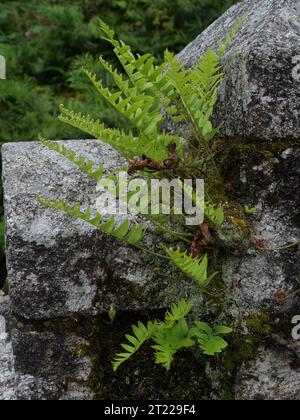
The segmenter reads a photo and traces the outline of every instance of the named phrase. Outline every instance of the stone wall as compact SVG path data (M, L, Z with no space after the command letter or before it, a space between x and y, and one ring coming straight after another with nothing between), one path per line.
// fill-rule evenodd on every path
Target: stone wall
M151 257L146 257L84 223L37 206L36 195L55 196L94 205L96 194L95 184L65 160L36 142L6 144L2 150L6 227L7 262L10 297L0 295L0 399L180 398L211 399L224 398L247 399L300 399L300 342L291 339L292 317L300 313L299 284L300 263L298 246L282 249L277 248L299 241L300 232L299 213L300 150L299 115L300 81L295 70L295 57L300 55L300 2L296 0L250 0L234 6L185 49L179 56L187 65L193 65L207 47L215 45L238 17L250 13L234 42L224 57L225 78L215 116L216 121L225 121L217 156L227 185L230 199L238 206L248 205L256 208L256 212L242 218L232 215L231 221L239 230L247 232L248 246L227 249L220 257L219 263L228 292L221 299L205 301L192 284L182 282L166 265ZM154 364L147 348L116 375L112 373L110 362L123 334L134 321L159 315L173 300L193 295L195 316L204 317L209 304L215 312L218 322L226 322L235 327L229 352L221 358L208 364L188 352L178 356L172 369L167 373ZM96 140L67 142L93 161L104 164L106 171L121 165L123 161L113 149ZM112 305L117 311L116 321L111 326L106 312ZM149 225L148 245L158 240L154 228Z

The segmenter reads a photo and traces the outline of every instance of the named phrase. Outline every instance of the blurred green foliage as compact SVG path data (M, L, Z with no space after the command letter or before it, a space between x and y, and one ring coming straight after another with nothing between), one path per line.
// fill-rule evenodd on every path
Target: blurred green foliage
M0 142L36 139L39 132L50 138L78 138L81 134L77 131L63 125L56 120L58 105L62 103L102 118L110 127L119 124L118 117L96 96L79 71L82 64L87 60L93 67L95 63L91 57L101 54L109 58L112 53L110 47L101 39L97 24L97 17L102 16L135 51L142 53L151 51L159 60L167 46L172 51L178 52L216 18L238 0L75 0L71 1L42 0L0 1L0 54L7 58L7 80L0 83ZM89 54L85 59L84 54Z

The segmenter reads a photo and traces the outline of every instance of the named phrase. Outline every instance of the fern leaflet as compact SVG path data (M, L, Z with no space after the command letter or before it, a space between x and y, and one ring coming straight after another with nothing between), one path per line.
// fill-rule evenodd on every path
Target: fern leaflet
M195 323L196 327L193 331L197 338L198 338L198 342L205 355L212 356L223 351L223 350L227 348L228 344L220 335L230 334L233 330L231 328L224 326L219 326L213 329L207 324L202 322L196 321Z
M116 354L116 356L113 362L113 370L116 371L122 363L126 361L134 354L135 354L144 343L152 337L155 324L149 321L146 327L142 322L138 322L138 325L133 325L132 328L134 335L125 334L125 336L130 344L121 344L122 347L126 352Z
M173 360L174 354L179 350L183 348L192 347L195 343L193 339L192 340L193 332L189 327L185 319L181 319L172 324L172 326L168 325L164 328L160 328L155 331L153 335L153 340L157 343L151 347L156 350L155 356L155 360L157 364L162 364L168 371Z
M92 217L90 208L88 208L84 211L82 211L80 206L77 202L73 208L70 203L62 200L51 199L46 199L42 197L38 197L38 203L43 206L49 208L55 209L64 212L68 214L84 221L96 227L106 233L111 235L120 240L126 241L128 243L135 246L139 244L142 240L146 231L142 225L136 225L130 229L128 220L126 219L120 226L116 227L115 219L113 215L106 223L102 223L102 215L98 212Z
M95 169L94 166L95 166L93 162L89 161L80 155L76 156L76 152L72 149L68 148L63 144L53 141L48 140L40 136L40 140L43 145L48 148L65 157L78 167L81 170L97 182L102 178L104 169L102 165Z
M189 277L199 284L200 287L206 287L218 273L215 273L208 277L207 273L208 263L208 258L206 254L202 259L191 257L193 256L187 255L187 251L181 252L179 248L176 250L162 246L165 251L170 257L176 266L182 271Z
M192 302L187 302L184 300L182 300L176 304L172 304L170 310L166 312L165 317L165 324L171 326L176 322L186 317L190 311L192 306Z
M98 120L91 119L90 116L85 116L70 110L61 105L61 110L62 114L58 117L61 121L88 133L97 139L99 139L112 146L127 160L131 160L137 157L145 154L152 157L157 160L162 161L167 158L168 154L167 148L170 143L176 143L178 146L178 152L182 154L182 145L179 137L165 134L160 134L150 141L148 138L142 135L139 137L135 137L132 132L126 133L122 130L112 129L108 128Z

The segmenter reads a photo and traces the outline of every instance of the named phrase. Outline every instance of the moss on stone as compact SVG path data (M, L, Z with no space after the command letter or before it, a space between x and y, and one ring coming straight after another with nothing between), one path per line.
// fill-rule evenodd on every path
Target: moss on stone
M240 192L240 168L250 168L260 164L265 160L270 166L271 169L274 164L274 158L279 158L282 152L290 148L299 147L299 141L293 140L261 141L253 141L240 137L231 139L219 140L216 143L215 157L225 182L225 187L230 198L234 199L239 197L236 191ZM249 190L249 196L252 194Z
M219 383L223 385L220 394L222 399L229 400L234 399L233 387L235 383L235 379L238 368L245 362L253 359L257 357L259 353L259 348L270 336L272 332L276 332L278 326L275 320L266 312L258 311L260 312L255 312L242 322L249 331L249 333L235 332L231 336L228 350L224 354L221 358L218 366L219 372Z
M271 318L270 315L264 312L257 312L259 313L255 313L247 320L246 324L254 335L259 335L265 337L269 336L271 333L274 327L274 322Z

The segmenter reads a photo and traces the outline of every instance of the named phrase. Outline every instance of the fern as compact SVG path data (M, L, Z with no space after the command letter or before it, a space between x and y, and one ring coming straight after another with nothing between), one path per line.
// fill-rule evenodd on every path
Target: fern
M223 224L224 220L224 212L222 208L221 207L217 208L212 204L208 202L206 204L205 202L204 209L205 215L209 220L211 222L215 225L217 226L221 226Z
M179 96L179 108L185 115L192 128L199 142L213 138L219 129L214 129L210 120L212 115L213 107L217 99L217 93L222 74L219 73L220 68L218 55L209 49L203 56L196 69L184 69L184 66L175 55L167 51L165 55L165 59L168 64L168 77Z
M157 134L157 125L163 121L163 117L157 108L153 108L153 98L150 96L143 93L133 97L125 97L121 91L111 92L108 87L104 87L101 80L97 80L96 75L85 69L85 73L94 85L100 94L119 112L135 125L138 130L148 138L148 140L152 140L152 136Z
M205 141L209 140L217 134L218 128L212 128L211 117L216 100L219 86L222 76L220 64L220 54L216 54L212 49L208 50L199 62L195 69L185 69L176 57L167 52L165 62L158 66L154 65L154 59L149 53L142 56L135 56L128 45L121 41L116 40L114 31L104 22L100 20L100 27L108 41L113 45L115 54L125 69L128 78L121 74L100 56L100 64L112 77L119 90L113 91L103 85L102 81L97 79L96 75L87 69L84 71L102 97L121 114L127 118L136 128L140 134L137 138L133 134L107 128L99 121L72 112L62 107L62 114L60 120L85 131L97 138L99 138L115 147L125 157L129 159L144 155L162 161L167 158L167 147L170 143L175 141L178 146L182 143L178 136L172 137L160 132L160 126L163 120L160 105L164 107L167 113L173 120L180 121L185 117L194 129L195 134L204 151L205 158L215 167L210 149L205 145ZM237 29L236 25L229 37L231 41Z
M40 140L43 145L53 151L65 157L69 160L81 170L97 182L99 182L103 175L104 169L102 165L95 169L94 167L94 163L85 159L84 157L80 155L76 156L76 152L73 150L60 143L48 140L40 136Z
M153 335L153 339L156 344L151 347L156 350L155 356L155 360L157 364L162 364L168 371L173 360L174 354L179 350L183 348L187 348L193 346L195 343L192 338L193 332L188 326L186 319L181 319L175 322L172 326L168 325L164 328L160 328L156 330Z
M208 258L206 254L202 259L192 257L185 252L181 252L179 248L175 250L162 246L165 251L170 257L174 264L189 277L197 283L202 288L206 287L218 273L215 273L208 277L207 271L208 269Z
M122 348L127 352L118 353L115 358L113 362L113 368L115 372L118 369L120 365L126 361L135 354L144 343L151 338L153 331L154 327L153 323L149 321L146 327L142 322L138 322L138 325L133 325L132 328L134 335L128 335L130 334L124 335L130 344L121 344Z
M190 311L193 303L182 300L177 304L172 304L170 310L166 312L165 317L165 324L171 326L176 322L186 317Z
M217 133L220 127L214 127L212 121L213 110L216 103L223 76L220 60L244 20L239 20L227 35L224 43L219 43L217 53L212 49L207 50L193 69L189 69L167 50L164 63L156 66L154 58L151 54L138 55L133 53L130 47L123 42L115 39L115 32L104 22L100 20L100 27L108 42L113 46L114 52L126 73L121 73L101 56L98 62L114 82L117 88L110 88L97 78L94 69L84 69L84 73L100 95L106 102L128 120L129 126L126 130L109 128L103 122L61 106L60 121L86 132L112 146L126 159L131 162L130 169L134 168L134 173L139 171L151 178L168 168L170 178L175 178L183 185L182 179L191 174L187 171L188 156L192 156L194 161L202 163L198 170L206 176L209 194L214 187L222 188L222 181L214 157L210 141ZM167 311L163 321L155 320L146 325L140 322L132 327L133 335L126 335L127 343L122 344L123 352L117 354L113 364L114 370L135 354L146 341L152 340L156 363L169 370L176 351L198 344L205 355L217 354L226 348L227 344L222 335L231 333L231 329L224 326L211 328L208 324L196 321L193 327L189 326L187 317L191 309L191 303L181 300ZM67 201L38 197L38 202L45 207L62 211L88 223L118 239L138 247L146 232L141 224L130 228L127 220L117 226L113 216L104 222L99 211L92 215L91 209L82 210L79 204L72 205ZM144 250L154 255L171 260L183 273L203 288L207 287L217 273L208 276L208 257L195 258L179 249L175 250L162 245L168 257L160 255L150 250ZM66 146L41 137L42 144L68 159L77 167L100 184L104 170ZM204 204L205 217L218 228L224 221L224 211L209 201ZM175 134L166 133L162 127L163 120L162 107L174 124ZM192 186L184 191L196 205L201 205ZM175 232L177 237L191 244L189 234ZM154 219L157 225L158 216L148 216L148 220ZM161 230L171 233L170 229L160 226ZM162 202L157 207L162 208ZM152 168L156 174L151 173ZM184 147L187 153L183 153Z
M219 326L214 329L210 328L208 324L197 321L195 323L195 327L190 328L186 318L191 308L191 303L181 299L181 301L171 306L170 310L166 312L164 321L153 320L153 322L149 321L146 327L141 321L137 326L133 325L132 327L134 335L125 335L128 343L120 345L126 352L118 353L113 362L113 368L115 372L122 363L126 362L131 356L135 354L146 341L151 340L155 343L151 346L155 351L154 355L156 364L162 365L165 369L169 370L175 354L182 349L191 347L196 344L196 340L204 354L209 355L213 355L219 353L227 347L227 343L219 336L233 332L230 328L225 326Z
M49 208L55 209L61 211L84 221L96 227L106 233L111 235L117 239L125 241L131 245L137 246L142 240L146 231L142 225L135 225L133 228L129 229L129 223L126 219L120 226L116 227L115 219L113 215L106 223L102 223L102 216L98 211L92 218L91 214L91 210L89 207L84 211L82 211L80 205L77 203L72 207L69 202L63 202L63 200L50 199L46 199L42 197L38 197L38 203L43 206Z
M248 16L248 12L236 20L229 32L227 32L225 38L225 42L221 42L221 40L218 44L218 55L221 57L226 51L234 39Z
M204 214L210 222L216 226L220 226L223 224L224 220L224 212L222 208L221 207L217 207L211 203L209 202L204 202L204 209L203 207ZM198 209L199 210L201 210L202 205L202 201L201 197L198 197L195 192L191 186L184 183L180 180L178 180L179 186L183 189L185 194Z
M88 133L97 139L99 139L112 146L127 160L131 160L137 157L145 154L152 157L157 160L162 161L167 158L168 153L167 148L170 143L176 143L178 146L178 153L182 156L182 146L179 137L165 134L159 134L155 139L150 141L147 137L136 137L130 130L127 134L122 130L106 128L99 120L94 120L89 116L85 116L80 113L76 113L68 109L61 105L61 114L59 117L60 121L61 121Z
M137 88L139 92L144 91L149 87L153 87L153 83L145 83L145 78L143 77L143 73L148 75L152 73L157 71L157 78L161 78L167 65L165 63L158 67L153 65L154 59L150 54L146 54L142 56L135 57L131 50L130 46L126 45L123 41L116 40L114 31L104 22L99 18L99 24L102 31L106 36L106 40L112 44L114 48L114 52L122 65L132 84L135 85L137 84ZM139 81L141 83L136 83Z
M108 128L98 120L94 120L88 115L86 116L67 109L62 104L60 107L61 113L59 117L60 121L79 129L91 135L97 139L101 139L106 143L112 146L124 157L129 160L134 158L138 152L138 139L134 137L130 130L127 134L122 130Z
M195 323L196 327L193 331L197 338L198 338L198 342L205 355L212 356L221 352L227 348L228 344L220 335L230 334L233 330L231 328L224 326L219 326L213 329L207 324L202 322L196 321Z
M163 105L167 113L172 117L176 112L176 107L169 103L176 98L176 92L166 75L167 63L165 62L158 66L154 65L154 58L149 54L135 57L131 50L130 46L126 45L123 41L119 41L114 38L114 31L111 30L106 23L100 20L100 27L105 34L107 39L114 47L114 51L129 78L129 79L139 92L143 92L150 90L152 94L161 105ZM177 122L182 120L182 116L177 117Z

